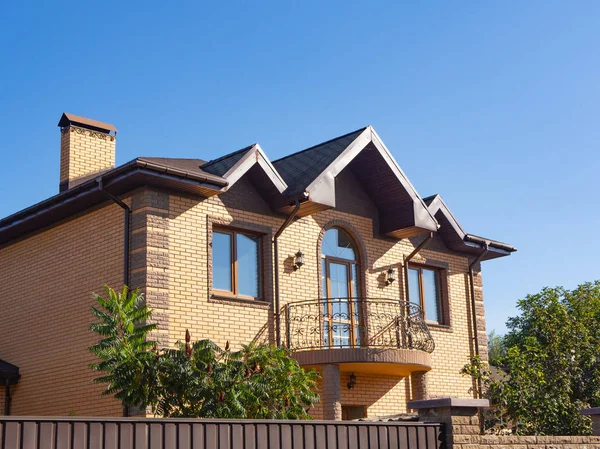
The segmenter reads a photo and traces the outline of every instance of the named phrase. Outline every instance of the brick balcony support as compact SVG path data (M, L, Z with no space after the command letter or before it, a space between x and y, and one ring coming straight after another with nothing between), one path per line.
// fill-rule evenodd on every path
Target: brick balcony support
M322 398L324 413L324 419L329 420L342 420L340 378L339 365L329 364L323 366L322 372L323 386L323 391Z
M427 384L427 371L416 371L410 374L412 394L412 400L421 400L428 399Z

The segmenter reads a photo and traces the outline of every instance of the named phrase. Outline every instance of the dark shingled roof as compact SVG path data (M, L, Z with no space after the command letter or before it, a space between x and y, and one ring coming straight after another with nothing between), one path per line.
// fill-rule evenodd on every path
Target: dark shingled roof
M438 195L439 194L435 194L428 197L424 198L423 197L423 201L428 207Z
M366 127L360 129L285 157L274 161L273 165L289 187L285 193L289 197L293 197L301 193L342 153L366 128Z
M201 167L203 171L219 176L223 176L229 170L244 156L246 152L253 148L257 144L253 144L248 146L234 152L221 157L210 161L206 163Z
M191 173L204 174L209 173L202 170L201 166L206 163L204 160L198 159L174 158L146 157L139 157L138 159L168 167L174 168Z

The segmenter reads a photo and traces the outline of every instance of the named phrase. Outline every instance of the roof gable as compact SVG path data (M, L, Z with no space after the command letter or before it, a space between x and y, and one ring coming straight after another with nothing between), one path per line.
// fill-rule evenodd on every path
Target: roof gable
M487 244L488 251L482 260L487 260L508 255L512 252L516 252L516 248L504 243L472 235L465 232L445 203L440 195L435 194L423 200L440 225L438 233L449 248L455 251L476 255L480 254Z
M268 159L259 144L254 144L235 152L207 163L200 168L211 173L218 174L226 180L228 185L222 188L221 191L226 191L232 187L238 180L251 171L254 179L258 179L258 174L255 173L258 166L265 176L261 176L262 180L267 180L267 186L264 182L258 183L257 188L268 196L272 196L274 190L281 194L287 189L287 185Z
M207 172L218 176L222 176L226 174L235 164L239 162L242 157L257 144L253 144L231 153L210 161L203 164L202 169Z
M299 195L306 190L309 184L313 181L367 128L365 127L314 146L274 161L273 165L281 175L290 188L285 192L288 197L292 198Z
M275 162L276 169L285 171L290 188L286 193L293 199L303 193L308 194L308 201L299 212L299 216L307 215L318 211L336 206L335 179L343 170L349 167L378 207L381 232L393 237L402 238L438 230L438 224L400 167L371 126L353 132Z

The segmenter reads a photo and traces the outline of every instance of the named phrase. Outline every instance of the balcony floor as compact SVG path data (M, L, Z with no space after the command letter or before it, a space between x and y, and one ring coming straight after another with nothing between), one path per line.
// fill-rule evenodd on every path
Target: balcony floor
M379 374L386 375L407 376L416 371L430 371L432 364L431 355L425 351L406 349L382 348L374 348L339 348L308 350L295 351L293 357L301 366L320 370L321 365L332 364L339 365L341 371L354 372L368 374Z

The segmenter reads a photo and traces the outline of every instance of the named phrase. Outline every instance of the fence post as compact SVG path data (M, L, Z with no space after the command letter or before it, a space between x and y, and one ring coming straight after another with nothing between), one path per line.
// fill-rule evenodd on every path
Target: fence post
M592 408L588 408L581 411L583 415L589 415L592 420L592 435L596 436L600 435L600 407L596 407Z
M489 407L489 401L485 399L455 398L440 398L437 399L409 401L407 405L409 409L417 410L419 415L419 421L426 422L436 422L444 424L444 440L446 449L465 449L479 443L480 426L479 417L479 409Z

